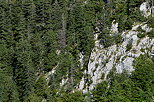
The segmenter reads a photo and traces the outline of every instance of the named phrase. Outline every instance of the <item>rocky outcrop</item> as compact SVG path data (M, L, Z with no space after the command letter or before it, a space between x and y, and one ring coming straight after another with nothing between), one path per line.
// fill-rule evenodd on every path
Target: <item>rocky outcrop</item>
M79 89L82 90L86 91L87 89L92 90L93 90L95 86L103 80L106 80L106 78L108 74L112 68L116 68L117 73L121 73L125 70L127 70L129 72L133 71L133 62L135 58L140 56L142 54L148 53L150 54L152 52L154 43L154 39L150 39L147 35L143 38L138 38L137 35L139 33L137 30L138 27L141 27L145 32L149 32L152 28L147 27L147 24L144 23L133 26L133 27L130 31L126 31L122 33L122 37L124 40L121 44L117 45L114 45L107 48L103 48L103 46L99 44L99 40L96 40L94 49L93 50L90 57L87 74L89 74L91 78L92 83L84 89L84 84L86 84L83 77L82 79L79 86ZM132 43L131 48L128 52L127 50L127 46L131 40ZM96 37L99 35L95 35ZM117 28L112 27L115 29ZM115 33L115 30L114 31Z
M140 7L140 11L142 11L144 16L145 17L151 16L150 15L152 12L152 8L154 7L150 7L150 6L149 2L143 2Z
M134 59L138 57L142 54L147 54L145 53L151 54L151 52L154 52L154 39L149 38L146 34L146 36L142 38L138 38L137 34L139 34L142 32L138 31L139 26L142 30L144 30L145 35L148 31L149 33L152 29L147 26L146 22L143 23L139 24L134 24L131 30L122 32L121 36L122 36L123 41L122 43L117 45L113 45L107 48L104 48L99 42L101 41L97 40L97 38L99 33L94 35L96 36L94 37L95 41L95 46L92 51L91 54L89 61L88 67L88 71L87 72L85 71L90 77L91 83L87 87L87 83L85 82L85 78L83 77L79 85L79 90L83 90L83 92L87 92L89 90L93 90L95 86L103 80L107 80L107 76L111 70L111 69L115 68L117 73L121 73L125 70L126 70L130 73L134 70L133 65L133 63ZM143 13L144 17L149 17L147 16L151 15L151 10L150 6L148 2L145 2L141 4L140 9ZM118 33L118 23L115 22L115 19L112 23L111 29L111 33ZM127 47L128 45L132 47L128 49Z
M123 41L122 43L113 45L107 48L104 48L103 45L101 45L99 40L97 39L100 32L99 28L97 26L96 28L96 32L98 32L94 35L95 45L95 46L92 51L90 57L88 65L88 68L82 73L86 76L83 76L80 82L76 87L79 90L83 90L81 91L86 92L89 90L93 90L96 85L104 80L108 79L107 78L107 76L112 69L115 68L117 73L121 73L125 70L127 70L129 74L130 73L134 70L133 65L133 63L134 59L138 57L142 54L147 54L145 53L152 54L153 56L154 48L154 39L149 38L147 35L144 36L146 37L140 38L139 39L138 34L143 33L143 32L138 31L139 26L144 32L146 34L146 33L151 31L152 29L145 23L147 22L145 22L138 24L134 24L131 30L128 30L121 33L121 34ZM143 13L144 17L147 17L151 15L151 11L152 9L149 4L148 2L145 2L141 4L140 9ZM113 20L110 32L111 32L111 35L119 33L118 30L118 23L114 20ZM84 63L84 56L81 52L79 55L80 61L79 59L81 69L83 69ZM55 72L57 65L53 70L46 75L47 81L49 80L50 75L51 75ZM69 78L65 79L62 79L61 83L60 84L61 87L65 85L67 83L68 79ZM57 55L61 54L60 53L59 49L58 51L57 49ZM131 46L128 50L128 45ZM88 74L88 79L87 77Z

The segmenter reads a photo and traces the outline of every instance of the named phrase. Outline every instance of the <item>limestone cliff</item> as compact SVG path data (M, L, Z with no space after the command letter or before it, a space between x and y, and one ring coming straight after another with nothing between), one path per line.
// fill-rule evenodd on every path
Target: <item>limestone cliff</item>
M85 70L84 73L90 75L89 79L87 79L91 82L89 86L88 84L85 77L83 77L79 85L79 90L83 90L83 92L87 92L89 90L93 90L95 86L103 80L106 80L108 73L112 70L110 69L116 68L116 72L118 73L122 73L125 70L129 72L130 73L134 70L133 65L133 63L134 59L138 57L142 54L152 54L153 51L154 53L154 39L149 37L146 34L145 37L141 38L138 37L138 34L142 34L138 29L140 28L146 33L150 32L153 28L147 27L149 26L144 22L139 24L135 23L134 24L131 30L123 31L121 35L123 40L124 41L120 44L116 45L116 44L111 46L107 48L105 48L98 42L100 42L97 38L99 34L98 32L95 36L95 46L92 51L91 54L88 65L88 70ZM152 8L150 8L147 2L145 2L141 4L140 9L143 13L144 17L147 17L152 13L150 12ZM118 32L118 23L115 22L115 19L112 24L111 31L111 35L113 32L113 34ZM131 46L132 47L128 50L127 46Z

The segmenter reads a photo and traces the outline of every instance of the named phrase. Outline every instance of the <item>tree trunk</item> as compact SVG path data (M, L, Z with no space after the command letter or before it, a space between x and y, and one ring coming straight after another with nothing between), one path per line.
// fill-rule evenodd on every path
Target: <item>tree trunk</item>
M66 45L66 25L65 16L63 12L62 14L62 28L59 33L59 42L60 48L64 48Z

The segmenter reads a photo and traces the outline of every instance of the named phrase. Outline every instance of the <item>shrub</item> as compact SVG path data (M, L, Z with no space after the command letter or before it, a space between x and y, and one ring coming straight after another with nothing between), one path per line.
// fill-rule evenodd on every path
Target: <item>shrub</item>
M142 48L139 50L142 52L146 51Z
M113 40L112 36L108 35L110 34L105 34L103 35L102 36L102 37L100 41L100 45L101 43L104 47L105 48L106 48L114 44L114 40Z
M151 30L151 31L146 34L150 37L154 37L154 29Z
M130 40L127 45L126 47L126 51L130 51L130 50L132 47L132 40Z
M115 44L122 43L122 38L121 34L117 34L113 36L113 37Z
M137 31L141 32L145 32L145 29L144 31L140 25L137 29Z
M145 37L145 34L139 33L137 35L138 38L142 38Z
M104 48L106 48L114 44L117 44L122 42L122 38L121 34L116 34L110 35L109 31L108 30L105 30L99 35L98 39L100 39L100 44L104 45Z
M154 17L151 17L151 15L148 19L148 23L147 21L148 26L153 27L154 27Z

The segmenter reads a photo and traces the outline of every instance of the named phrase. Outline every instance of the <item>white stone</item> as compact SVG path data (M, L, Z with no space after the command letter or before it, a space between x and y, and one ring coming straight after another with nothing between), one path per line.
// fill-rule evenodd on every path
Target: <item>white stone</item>
M81 52L79 55L80 59L79 59L81 67L82 68L83 68L84 62L83 63L84 56Z
M147 31L145 32L149 32L153 29L151 28L149 28L146 23L145 25L141 26L143 30Z
M59 55L61 51L60 50L56 50L56 54Z
M142 11L144 16L144 17L148 17L151 13L151 9L149 3L147 2L143 2L140 7L140 11Z
M82 79L79 86L79 89L83 89L85 93L87 90L86 88L90 89L88 90L93 90L95 86L103 80L107 80L106 79L108 74L115 64L115 67L118 73L122 73L125 69L126 70L129 72L133 71L133 64L134 58L138 57L141 55L139 54L144 54L144 52L141 52L140 49L143 48L150 48L154 43L154 39L150 40L149 37L147 37L140 39L138 46L137 43L139 39L137 36L138 32L136 31L139 26L143 26L143 30L148 28L147 32L148 31L150 30L145 23L143 23L138 25L133 26L132 30L128 31L122 33L122 36L124 40L122 44L120 46L114 45L110 47L106 48L105 49L100 46L99 41L100 40L96 40L94 49L93 50L90 57L91 60L89 61L87 74L89 74L91 78L92 82L92 83L89 87L87 86L84 90L83 88L83 84L87 85L86 84ZM130 40L132 40L132 48L130 51L126 51L126 47ZM102 79L102 76L103 72L105 76L104 79ZM118 58L118 57L120 57L119 61ZM154 47L151 48L154 49ZM135 51L132 50L134 49ZM109 62L106 62L107 61Z
M83 77L80 82L79 86L79 90L85 89L84 88L84 83L85 85L84 78L85 77Z
M114 33L118 33L118 24L119 23L115 22L115 20L113 20L111 28L111 32Z
M61 87L65 85L68 80L68 78L66 79L62 79L62 80L60 84Z
M85 82L84 78L84 76L80 82L79 86L79 90L83 90L84 94L85 93L89 90L93 90L97 84L101 82L102 80L106 80L107 76L113 67L115 66L117 73L121 73L125 70L126 70L131 73L134 69L133 67L133 63L134 59L138 57L142 54L148 53L148 50L145 49L153 48L149 51L153 53L149 53L153 56L154 48L154 39L150 39L149 37L145 36L145 37L141 39L137 37L137 35L139 32L137 31L138 27L143 27L141 28L147 32L149 32L153 29L151 27L150 29L146 23L147 22L144 22L133 26L131 30L125 31L122 32L122 37L124 41L123 41L121 45L114 45L107 48L103 48L103 46L98 43L101 41L97 40L98 36L99 33L95 34L94 37L95 35L94 41L95 39L95 46L92 51L88 65L88 70L86 71L85 69L84 74L89 74L90 78L91 77L92 82L89 87L88 85L89 84ZM142 11L145 17L148 17L150 14L150 12L149 12L151 9L148 3L149 2L144 2L140 7L140 11ZM117 33L118 31L118 23L115 22L115 19L112 23L111 30L112 33ZM131 39L132 41L132 49L129 50L131 51L126 51L126 47ZM104 79L102 79L102 74L105 74ZM144 49L144 52L143 52L139 50ZM83 58L81 57L80 57L81 59ZM83 87L85 86L86 88Z

